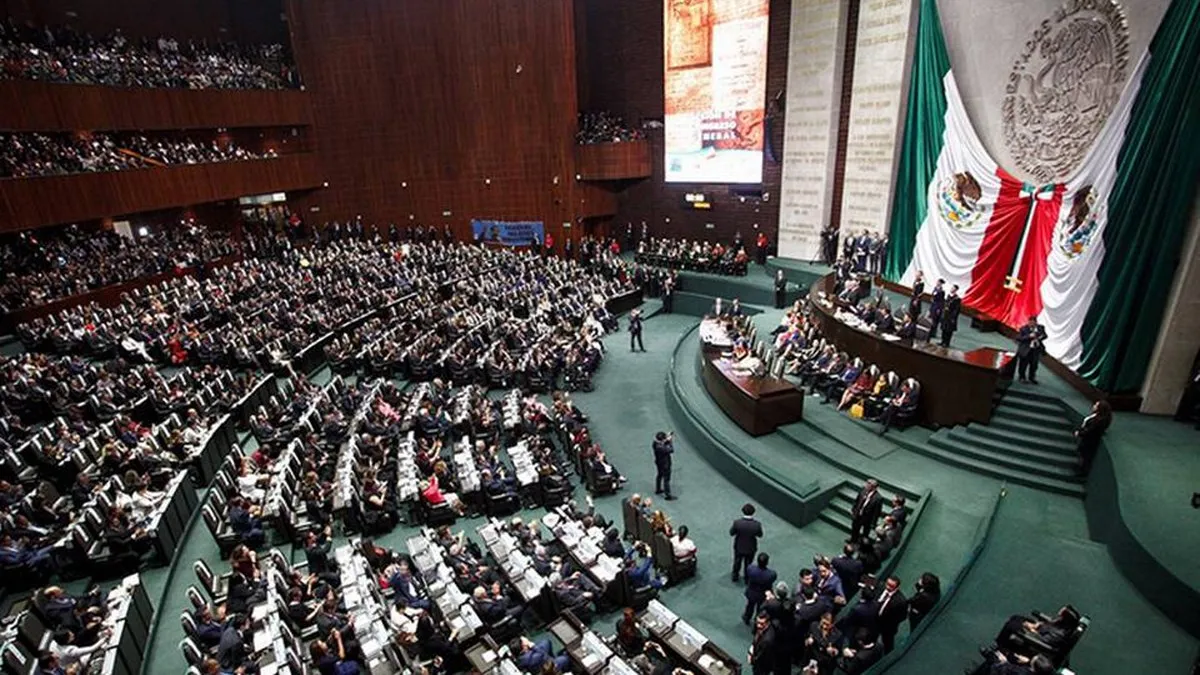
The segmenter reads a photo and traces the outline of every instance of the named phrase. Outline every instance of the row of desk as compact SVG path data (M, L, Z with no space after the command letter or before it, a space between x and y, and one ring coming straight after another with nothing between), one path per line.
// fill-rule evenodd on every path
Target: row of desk
M988 347L965 350L945 348L933 343L887 337L861 326L851 325L838 316L845 305L836 299L835 277L831 274L815 282L809 292L811 315L824 338L839 350L877 366L884 372L895 371L901 378L913 377L922 385L916 421L929 426L953 426L975 422L987 424L990 420L995 396L1012 378L1012 354L1004 350Z
M112 630L102 648L91 655L87 672L93 675L140 675L153 617L153 608L147 591L139 575L135 574L123 579L108 595L105 625ZM0 647L3 672L15 675L35 675L42 672L37 663L39 654L48 648L51 640L51 631L36 608L31 607L18 616L0 637Z

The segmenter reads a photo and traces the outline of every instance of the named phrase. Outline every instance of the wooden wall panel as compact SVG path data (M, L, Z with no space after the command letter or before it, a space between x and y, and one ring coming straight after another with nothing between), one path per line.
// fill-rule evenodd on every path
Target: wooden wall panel
M580 104L586 110L608 110L623 116L632 125L643 119L664 119L663 84L663 6L661 0L586 0L587 97ZM782 165L764 156L762 189L769 199L740 201L727 184L666 184L664 180L664 141L662 129L648 130L653 169L651 178L634 184L619 193L618 230L623 231L625 222L647 222L652 235L731 239L739 229L746 241L753 241L757 227L765 230L774 246L778 223L778 194ZM786 87L790 0L770 0L766 97L768 101ZM685 210L682 205L685 192L704 191L717 201L713 211ZM771 142L780 158L783 151L782 119L772 126ZM715 224L712 230L705 228L708 223Z
M294 154L272 159L164 167L125 171L0 180L0 231L10 231L60 223L75 222L172 207L199 204L250 195L315 188L323 181L314 154Z
M471 217L542 220L558 235L562 222L572 221L574 206L574 134L577 116L573 8L570 0L287 0L292 41L313 102L315 146L328 176L329 188L312 194L304 203L308 220L348 219L360 213L367 222L415 222L440 227L447 222L465 238Z
M0 81L0 130L13 131L138 130L268 126L301 126L311 124L310 96L306 92L294 90L241 91L237 90L138 89L23 81Z
M576 149L576 170L582 180L614 180L644 178L652 175L651 147L649 142L643 141L616 143L602 143L579 145Z

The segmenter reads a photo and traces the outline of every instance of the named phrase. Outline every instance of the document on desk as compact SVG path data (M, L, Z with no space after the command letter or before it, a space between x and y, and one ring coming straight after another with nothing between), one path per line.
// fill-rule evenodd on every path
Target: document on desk
M273 640L273 636L265 626L262 630L255 631L253 639L253 652L261 652L270 647Z

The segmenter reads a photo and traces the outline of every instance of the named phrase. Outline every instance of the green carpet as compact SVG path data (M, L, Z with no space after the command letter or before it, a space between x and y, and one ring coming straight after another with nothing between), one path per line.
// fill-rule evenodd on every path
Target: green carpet
M1093 629L1076 650L1075 666L1086 675L1141 673L1185 673L1197 645L1137 594L1111 562L1104 547L1087 540L1087 525L1081 500L1018 487L1010 490L990 547L949 608L892 670L898 673L956 673L971 660L978 645L989 642L1006 615L1071 602L1093 617ZM939 463L900 447L874 448L827 457L812 453L778 433L754 439L743 433L697 388L686 403L708 419L723 424L722 435L800 484L816 479L839 480L851 470L879 476L894 483L934 492L897 570L907 589L921 572L932 571L947 580L954 576L1001 482ZM655 431L671 429L664 384L679 337L696 323L694 316L658 315L647 321L644 337L647 353L629 353L624 332L607 338L608 354L595 379L596 392L575 394L576 403L590 416L594 436L630 482L620 494L596 500L599 511L619 521L619 500L634 492L652 493L654 471L650 443ZM662 600L734 656L744 655L751 633L738 620L744 603L741 586L729 583L729 524L745 501L754 501L697 455L685 437L678 438L673 484L679 500L659 503L678 525L687 524L701 552L698 577L664 592ZM218 570L226 567L203 523L197 521L178 551L178 567L168 580L166 570L151 573L152 595L159 619L147 657L146 673L183 673L185 664L177 646L182 634L177 615L187 607L185 587L196 583L190 562L202 557ZM772 554L772 565L790 585L815 553L833 553L841 546L842 532L821 521L796 529L777 514L760 512L766 533L761 549ZM402 527L378 541L398 549L414 530ZM676 365L694 377L695 346ZM920 428L903 431L903 438L924 439L929 432ZM759 319L768 329L779 319L772 309ZM472 533L480 521L460 520L457 527ZM1187 475L1172 477L1172 485L1184 486ZM598 627L609 633L609 622Z

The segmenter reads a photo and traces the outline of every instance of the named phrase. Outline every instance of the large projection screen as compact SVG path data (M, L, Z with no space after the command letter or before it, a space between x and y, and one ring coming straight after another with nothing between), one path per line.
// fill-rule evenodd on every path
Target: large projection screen
M664 0L665 98L665 181L687 183L760 183L762 179L762 157L764 145L764 112L769 0Z

